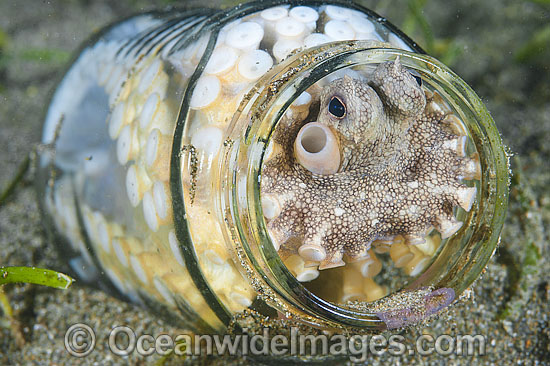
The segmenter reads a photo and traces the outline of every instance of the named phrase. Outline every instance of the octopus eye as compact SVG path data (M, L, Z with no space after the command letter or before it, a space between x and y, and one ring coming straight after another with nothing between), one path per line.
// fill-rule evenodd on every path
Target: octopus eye
M410 72L411 76L415 79L420 87L422 86L422 79L420 75L415 72Z
M334 96L331 99L328 106L329 113L333 115L335 117L339 119L343 118L345 116L346 112L346 108L345 106L339 98Z

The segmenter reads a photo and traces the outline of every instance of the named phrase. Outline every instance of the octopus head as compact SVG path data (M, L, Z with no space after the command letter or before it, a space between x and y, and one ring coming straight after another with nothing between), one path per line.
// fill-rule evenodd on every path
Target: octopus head
M334 81L324 88L320 98L320 110L318 118L318 122L329 127L335 131L342 145L356 145L360 144L366 140L373 140L381 133L380 129L381 123L385 122L384 108L382 102L374 89L367 84L361 82L346 75L342 78L338 79Z
M321 169L309 169L315 173L332 173L356 168L356 165L374 164L378 161L382 166L393 160L389 155L404 142L403 136L423 111L426 105L426 98L421 86L421 78L403 67L398 60L381 64L377 67L368 81L354 79L347 75L332 82L323 89L320 98L320 109L317 121L302 128L308 130L318 123L331 129L319 134L328 136L323 146L328 145L325 151L332 151L332 154L320 154L316 156L297 156L304 167L309 168L309 162L316 158L324 161L327 165L336 160L335 150L340 151L340 163L337 170L333 168L325 171ZM296 153L301 154L301 147L297 144ZM311 133L306 135L311 142ZM298 135L298 140L302 141L302 135Z

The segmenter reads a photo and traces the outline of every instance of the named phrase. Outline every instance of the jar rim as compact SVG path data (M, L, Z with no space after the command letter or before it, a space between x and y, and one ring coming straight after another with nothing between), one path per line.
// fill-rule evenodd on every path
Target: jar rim
M302 314L305 321L323 327L350 327L373 330L400 327L418 322L443 309L459 296L480 274L497 246L507 207L508 181L508 160L494 122L480 99L470 87L446 66L429 56L391 48L378 48L369 42L349 41L324 45L294 56L263 77L243 101L232 122L231 143L227 143L222 175L227 190L222 202L227 222L232 222L236 229L231 239L241 263L260 294L281 312ZM481 156L482 178L479 182L481 204L477 207L478 211L468 216L469 229L466 233L466 240L451 239L454 248L461 248L461 255L445 252L452 257L451 265L441 262L441 252L428 268L409 285L396 293L416 293L421 301L427 302L437 295L445 295L440 300L441 308L431 314L402 314L408 307L389 307L384 311L359 311L323 300L311 292L293 276L280 259L268 235L260 202L261 167L270 136L282 115L296 97L321 78L341 68L393 60L399 56L402 64L423 74L428 81L441 88L440 93L461 115L472 134L472 139ZM245 122L247 131L243 137L239 130ZM243 189L247 192L246 197L238 196ZM382 300L396 298L394 293ZM404 317L410 320L398 320Z

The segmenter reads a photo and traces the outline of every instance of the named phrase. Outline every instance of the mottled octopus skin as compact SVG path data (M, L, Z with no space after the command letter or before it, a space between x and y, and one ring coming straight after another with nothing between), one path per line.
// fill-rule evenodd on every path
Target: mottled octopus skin
M319 113L316 121L330 127L338 138L341 154L341 166L337 173L330 175L316 175L305 169L294 157L293 144L298 131L308 120L301 121L290 109L281 120L272 138L279 147L273 157L264 164L261 183L261 194L278 203L280 213L267 223L267 228L282 257L299 252L299 248L313 248L320 256L317 261L322 269L344 265L343 256L347 255L346 261L355 261L366 257L373 240L390 240L400 234L411 244L418 243L433 226L441 232L455 232L461 224L453 217L453 208L458 205L469 211L475 191L459 181L466 176L465 167L473 161L463 155L460 145L463 137L455 135L446 120L446 113L437 108L432 108L416 78L397 61L379 64L368 80L358 80L347 76L332 82L322 90L319 100ZM346 108L345 116L339 119L329 113L328 104L333 96L340 98Z

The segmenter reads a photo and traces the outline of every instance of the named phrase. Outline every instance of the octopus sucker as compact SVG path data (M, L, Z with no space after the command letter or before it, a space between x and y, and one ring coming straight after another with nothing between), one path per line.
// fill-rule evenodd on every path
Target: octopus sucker
M477 187L471 187L459 186L455 194L458 205L468 212L470 211L474 203L477 191Z
M297 255L320 270L343 266L348 262L366 262L373 242L389 247L402 267L414 258L425 264L425 258L408 251L406 247L425 243L428 234L434 227L444 239L454 235L462 226L453 213L456 206L470 212L476 198L477 188L464 185L463 180L479 178L479 163L475 156L466 157L468 139L460 121L438 93L424 90L421 78L396 59L378 65L370 75L355 79L352 72L327 84L318 93L312 92L311 110L307 117L300 118L291 110L283 116L273 136L273 142L279 149L264 163L261 186L262 204L266 210L267 229L282 259Z
M374 277L380 272L382 268L382 264L372 249L368 251L368 256L362 260L358 261L354 263L355 267L359 270L363 277Z
M474 154L469 158L464 159L460 167L459 172L462 178L466 180L477 180L481 179L481 168L479 160L479 156L476 155L478 154Z
M412 245L422 244L426 241L425 236L426 235L422 233L418 233L416 234L408 234L404 235L404 239L407 244Z
M400 268L403 267L413 259L414 255L410 250L410 247L403 241L398 241L393 243L389 250L390 256L396 268Z
M440 233L442 239L446 239L454 234L461 228L463 223L459 221L451 214L437 216L435 220L435 227Z

